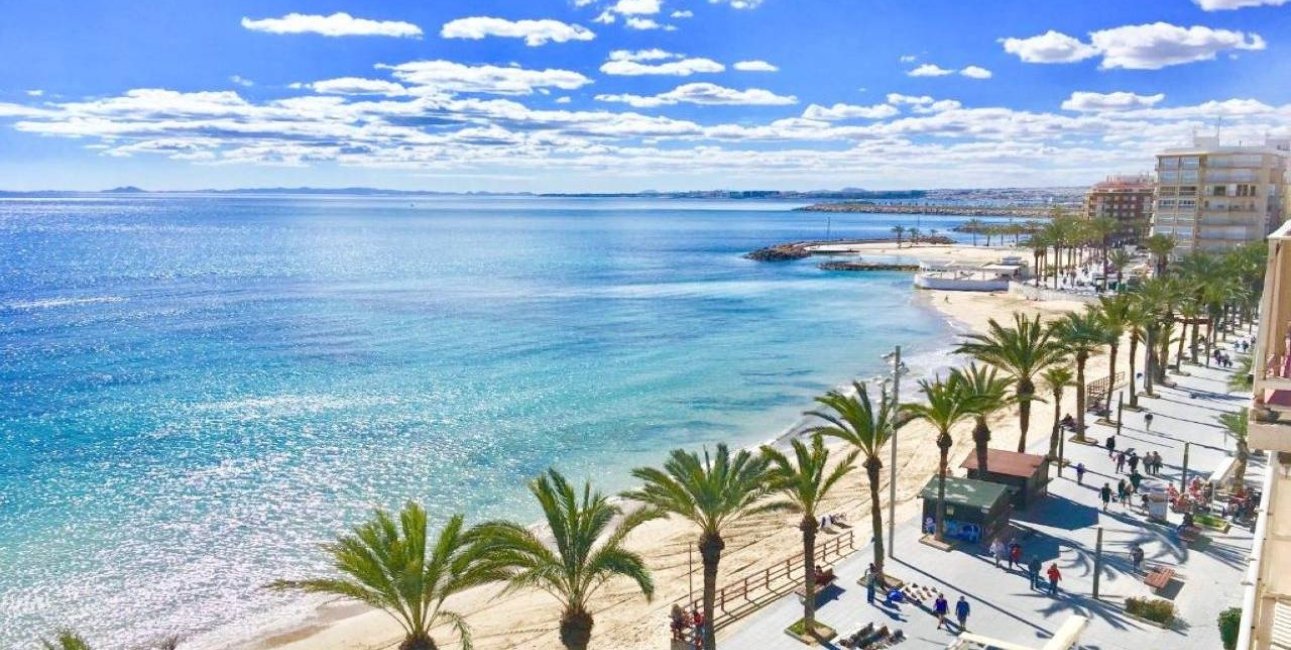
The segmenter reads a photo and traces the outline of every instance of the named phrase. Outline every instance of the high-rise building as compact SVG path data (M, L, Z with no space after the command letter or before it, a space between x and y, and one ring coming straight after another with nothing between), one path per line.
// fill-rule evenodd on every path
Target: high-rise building
M1111 238L1112 245L1138 242L1146 235L1151 219L1155 189L1154 180L1148 175L1124 175L1109 177L1091 187L1085 195L1085 219L1111 218L1117 222L1118 228Z
M1287 159L1291 152L1291 139L1270 139L1260 146L1221 146L1218 137L1195 138L1194 147L1167 150L1157 156L1156 204L1153 212L1152 233L1174 236L1177 243L1176 252L1225 250L1244 243L1261 239L1280 226L1285 217L1283 201L1286 194Z

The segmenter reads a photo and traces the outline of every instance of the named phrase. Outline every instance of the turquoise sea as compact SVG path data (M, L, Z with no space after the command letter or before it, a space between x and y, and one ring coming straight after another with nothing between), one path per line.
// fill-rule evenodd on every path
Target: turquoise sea
M303 616L311 603L263 591L265 582L327 569L316 545L361 519L370 508L420 499L436 517L464 511L475 521L488 517L535 518L522 484L551 465L612 492L628 486L628 468L660 461L667 449L725 442L759 444L795 424L813 396L844 382L883 371L880 355L898 343L931 365L949 341L949 325L915 300L907 274L830 274L807 262L764 265L740 257L760 245L825 235L826 215L791 212L785 203L513 198L508 197L90 196L0 201L0 648L30 648L36 635L73 626L101 647L118 648L179 632L197 648L227 646ZM829 226L834 237L886 236L895 216L833 214ZM948 231L959 219L922 217L922 228Z

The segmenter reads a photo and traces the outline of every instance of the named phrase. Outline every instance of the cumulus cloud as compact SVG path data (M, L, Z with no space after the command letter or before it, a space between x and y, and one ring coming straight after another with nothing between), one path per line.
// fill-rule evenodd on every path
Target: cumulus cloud
M572 41L589 41L595 39L595 34L587 28L550 19L513 21L495 17L468 17L451 21L443 25L440 33L443 38L479 40L492 36L506 38L523 38L527 46L534 47L544 45L550 42L561 43Z
M946 69L934 64L923 64L907 72L907 76L916 77L936 77L954 74L954 70Z
M308 89L320 94L339 95L366 95L403 96L411 94L407 88L401 84L386 80L361 78L357 77L343 77L309 83L297 83L290 85L294 89Z
M1070 63L1101 55L1100 69L1154 70L1170 66L1214 59L1221 52L1231 50L1264 50L1267 43L1257 34L1201 26L1183 27L1163 22L1149 24L1124 26L1091 32L1088 43L1052 30L1042 35L1023 39L1007 38L1002 40L1005 51L1031 63Z
M1282 6L1290 0L1194 0L1194 3L1198 5L1203 11L1210 11L1233 10L1250 7L1265 6Z
M251 80L243 77L239 75L233 75L229 77L229 81L237 85L245 87L250 87L254 86L254 82Z
M671 91L653 96L645 96L629 94L604 94L595 96L598 101L625 103L638 108L645 108L679 104L683 103L701 105L749 105L772 106L797 104L798 99L792 96L781 96L767 90L754 88L743 90L733 89L710 83L690 83L678 87Z
M671 13L670 17L674 19L685 19L692 18L694 15L693 11L687 10L676 10Z
M712 4L725 4L735 9L754 9L761 5L764 0L708 0Z
M974 65L970 65L963 68L959 71L960 75L974 79L982 80L991 78L993 74L990 70Z
M1117 111L1152 107L1164 99L1165 95L1161 93L1150 95L1139 95L1134 93L1121 91L1106 93L1076 91L1060 105L1062 109L1071 111L1086 112Z
M422 36L422 30L414 24L401 21L380 21L353 17L349 13L339 12L327 16L291 13L279 18L252 19L244 16L241 21L241 26L249 30L277 34L301 34L312 33L330 37L351 36L378 36L416 38Z
M826 121L838 121L852 119L883 119L899 114L899 110L890 104L880 104L869 106L861 106L838 103L830 107L813 104L807 107L802 116L804 119Z
M771 63L761 60L750 60L746 61L740 61L734 64L733 68L738 71L755 72L775 72L780 69Z
M661 0L618 0L609 10L622 15L654 15L660 13L661 9Z
M472 66L444 60L423 60L394 65L378 64L377 68L389 70L396 79L430 92L466 92L519 95L530 94L540 88L572 90L591 83L591 79L577 72L557 69L536 70L517 67L501 67L488 65Z
M653 19L636 16L629 16L625 18L625 24L628 28L636 30L653 30L665 27Z
M600 67L600 71L608 75L625 76L663 75L668 76L689 76L700 73L719 73L725 70L725 65L706 58L691 58L657 49L636 51L618 50L611 52L609 60Z
M32 97L39 97L44 95L44 91L39 89L32 89L25 91L25 94Z

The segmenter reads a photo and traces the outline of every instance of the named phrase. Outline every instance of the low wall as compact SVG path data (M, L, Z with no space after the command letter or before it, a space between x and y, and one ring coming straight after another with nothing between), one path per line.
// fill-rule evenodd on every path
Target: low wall
M1009 293L1029 300L1046 301L1074 301L1092 304L1096 304L1098 300L1096 296L1063 292L1018 282L1010 282L1008 288Z
M1010 282L1007 280L963 279L935 277L929 277L923 274L916 274L914 284L917 288L936 290L989 292L1008 290Z

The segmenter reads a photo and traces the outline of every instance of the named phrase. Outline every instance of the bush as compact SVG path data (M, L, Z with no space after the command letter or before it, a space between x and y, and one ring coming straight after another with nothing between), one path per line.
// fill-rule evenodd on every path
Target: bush
M1208 514L1200 513L1195 515L1194 516L1194 520L1197 524L1216 529L1223 529L1227 523L1224 519Z
M1220 613L1218 617L1218 622L1222 643L1225 650L1235 650L1240 629L1241 608L1230 608Z
M1126 612L1163 625L1169 625L1174 619L1174 604L1167 600L1152 598L1127 598L1125 602Z

